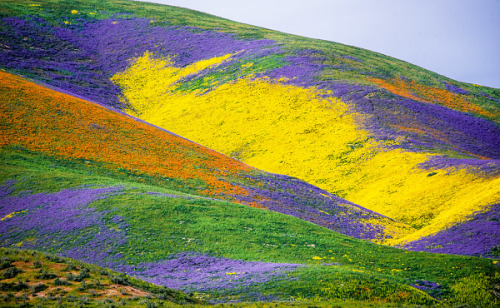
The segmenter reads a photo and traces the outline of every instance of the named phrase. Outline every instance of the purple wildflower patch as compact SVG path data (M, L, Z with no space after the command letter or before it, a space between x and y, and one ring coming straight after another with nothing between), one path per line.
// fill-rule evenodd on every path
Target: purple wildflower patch
M488 211L476 214L468 221L461 223L455 225L434 235L406 244L405 248L410 250L452 254L476 256L500 258L498 251L500 244L500 204L494 204Z
M430 169L444 169L452 167L460 169L461 168L466 168L470 169L469 172L480 172L486 174L490 176L496 176L500 175L500 160L494 160L466 159L450 158L443 156L431 156L425 163L419 164L419 168Z
M0 198L2 198L11 194L14 190L13 186L15 182L14 180L8 180L3 183L5 184L0 185Z
M168 259L152 263L142 263L135 266L113 264L111 267L136 277L153 283L188 292L195 292L213 291L237 288L245 288L253 285L267 282L274 279L282 279L287 277L286 273L294 270L303 265L299 264L275 263L246 261L215 257L204 254L193 252L184 252L172 256Z
M494 101L498 103L500 103L500 99L496 99L493 97L489 95L482 92L481 94L480 92L480 95L490 100Z
M438 299L442 297L445 291L445 288L441 285L435 282L428 281L424 280L416 280L414 284L410 284L411 286L427 293L433 297Z
M325 66L312 59L311 54L315 53L312 51L306 52L304 51L296 55L288 55L285 60L288 64L288 65L266 72L266 76L276 79L284 78L289 79L287 83L303 87L312 87L317 85L317 82L315 78L318 74Z
M114 18L99 20L82 18L73 20L71 25L53 26L40 17L8 17L0 20L0 41L9 43L8 48L0 48L0 66L34 77L50 85L99 103L121 109L124 104L120 102L121 90L109 80L116 73L125 70L133 59L141 56L148 51L158 56L171 57L176 66L185 66L200 60L237 52L254 50L258 51L275 43L270 40L242 40L233 35L214 31L202 30L195 32L185 27L168 27L152 26L149 19L139 18Z
M350 56L344 56L344 58L352 60L358 62L363 62L363 61L357 58Z
M121 92L119 88L112 83L100 70L99 59L97 55L65 39L62 28L55 28L39 17L31 17L21 18L13 17L0 19L0 41L8 43L8 48L0 49L0 66L19 72L65 90L82 96L97 102L117 106L121 105L118 99Z
M376 137L383 139L394 139L400 135L407 137L407 141L402 145L411 148L422 148L446 150L451 150L468 155L472 154L494 159L500 158L500 127L493 122L441 106L423 103L408 99L401 98L389 99L359 97L354 99L359 109L362 105L370 113L374 115L368 124L371 131L375 133ZM386 127L403 127L403 132L397 132ZM404 127L410 124L409 131L404 131ZM411 132L412 128L425 133Z
M251 178L264 185L257 187L244 187L250 194L246 196L236 196L240 201L253 202L260 198L259 204L270 210L289 215L308 221L346 235L362 239L378 239L384 237L383 226L370 224L365 222L365 220L374 219L384 219L385 217L341 198L310 184L288 176L273 174L263 175Z
M456 94L466 95L470 93L469 92L454 85L450 83L444 82L446 89L447 90Z
M0 217L4 217L0 227L0 242L2 247L17 245L23 248L45 250L83 261L100 264L103 260L119 258L114 253L114 247L126 243L125 232L112 229L107 225L108 213L104 211L100 212L89 206L94 201L106 198L112 194L120 193L121 187L109 187L107 188L65 189L55 193L47 193L12 195L6 195L0 198ZM118 218L113 218L115 223L122 229L126 227L125 223ZM79 239L68 242L68 238Z

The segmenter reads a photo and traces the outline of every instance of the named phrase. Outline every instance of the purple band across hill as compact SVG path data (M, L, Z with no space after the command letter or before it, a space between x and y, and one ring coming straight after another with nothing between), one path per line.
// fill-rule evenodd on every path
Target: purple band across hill
M198 291L198 292L237 288L247 288L253 285L266 282L276 278L285 278L287 272L292 271L304 265L300 264L293 264L262 262L254 262L215 257L204 254L193 252L185 252L170 256L170 258L159 262L151 263L142 263L136 266L121 265L116 265L110 264L110 267L135 276L139 278L159 285L163 285L188 292Z
M488 210L484 212L475 214L472 219L466 222L455 225L438 233L407 244L404 248L417 251L425 251L437 253L453 254L488 257L500 258L500 204L495 204Z
M128 67L130 60L143 55L147 51L159 56L170 56L177 66L185 66L200 60L241 51L259 50L275 43L269 40L239 40L234 35L211 31L194 31L188 27L168 27L152 26L150 20L141 18L113 18L102 20L86 19L82 18L74 20L72 25L67 26L53 27L41 17L12 17L0 19L0 41L9 43L8 48L0 49L0 65L26 75L33 76L47 83L64 89L100 103L123 109L123 105L119 100L121 93L120 89L110 81L110 77Z
M0 240L3 246L7 247L16 245L26 249L50 250L75 259L98 264L109 258L114 259L118 258L114 254L113 247L123 243L126 239L124 232L109 228L106 219L111 218L121 229L126 227L120 217L108 217L108 212L100 212L88 206L92 202L120 192L121 187L66 189L53 193L46 193L11 195L4 195L0 200L0 217L3 217L0 227ZM78 242L67 243L67 238L78 239ZM33 235L34 242L25 239ZM13 183L6 183L3 187L9 187Z
M381 221L388 218L329 193L317 187L302 181L286 176L273 174L250 177L263 185L256 187L245 187L249 192L249 196L238 196L239 200L251 202L257 196L261 199L259 203L270 210L289 215L305 220L349 236L362 239L381 239L385 237L384 226L367 223L366 220L372 219Z

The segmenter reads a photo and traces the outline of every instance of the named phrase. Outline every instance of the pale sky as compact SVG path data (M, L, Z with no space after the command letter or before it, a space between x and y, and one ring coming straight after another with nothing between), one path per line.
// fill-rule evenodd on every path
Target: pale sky
M459 81L500 88L500 0L243 0L139 0L145 2L154 2L188 8L233 20L278 31L337 42L379 52L411 63Z

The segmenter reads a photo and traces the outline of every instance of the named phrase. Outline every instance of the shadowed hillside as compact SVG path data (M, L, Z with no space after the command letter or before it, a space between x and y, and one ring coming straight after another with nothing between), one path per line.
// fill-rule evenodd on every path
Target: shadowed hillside
M183 304L198 302L181 292L147 283L119 273L93 265L54 255L31 251L25 251L14 249L0 248L0 291L3 296L0 302L3 307L8 305L19 306L39 305L45 307L56 306L63 298L65 303L92 307L105 306L112 304L117 304L123 307L134 307L167 303L172 307L179 307Z

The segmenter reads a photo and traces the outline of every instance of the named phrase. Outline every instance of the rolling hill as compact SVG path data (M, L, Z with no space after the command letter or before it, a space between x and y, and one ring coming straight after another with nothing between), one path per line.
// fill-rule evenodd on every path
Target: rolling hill
M309 39L263 29L180 8L128 1L4 1L0 5L0 128L1 163L0 210L0 246L45 251L109 268L153 283L192 293L195 298L213 303L233 301L294 301L300 304L315 299L328 303L355 300L358 304L375 303L493 306L498 304L498 261L487 259L500 257L499 190L500 128L499 124L500 90L458 82L384 55L336 43Z

